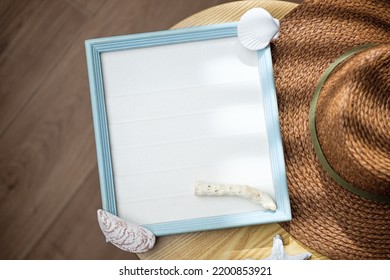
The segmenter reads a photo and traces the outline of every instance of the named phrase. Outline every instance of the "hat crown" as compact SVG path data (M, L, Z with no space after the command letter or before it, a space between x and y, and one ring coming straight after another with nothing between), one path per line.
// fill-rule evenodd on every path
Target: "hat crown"
M318 141L326 160L334 171L343 179L355 188L365 192L390 199L390 44L370 48L353 56L338 66L328 77L319 95L316 111L316 126Z

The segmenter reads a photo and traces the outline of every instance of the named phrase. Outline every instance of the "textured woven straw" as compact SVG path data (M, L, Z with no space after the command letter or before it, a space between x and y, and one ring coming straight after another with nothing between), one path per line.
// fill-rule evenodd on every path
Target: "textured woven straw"
M334 70L327 80L319 95L316 113L316 127L319 142L325 157L335 172L356 188L382 197L390 200L390 124L390 44L383 44L369 49L351 58Z
M331 258L338 259L390 259L390 203L373 201L356 195L338 184L325 170L313 148L309 126L309 110L317 86L322 75L329 66L343 54L360 45L368 43L380 44L352 56L344 61L331 72L320 91L315 114L318 140L328 163L339 176L358 189L381 196L390 194L390 48L390 42L390 0L307 0L282 19L279 39L273 45L274 70L289 189L293 218L291 222L281 224L294 237L310 247Z
M281 19L293 9L297 6L297 4L283 1L269 0L259 0L255 1L239 1L231 2L212 7L205 10L199 12L187 18L176 24L173 28L179 28L197 26L214 24L218 24L222 23L229 22L239 21L240 17L248 10L252 8L262 8L267 10L274 18Z

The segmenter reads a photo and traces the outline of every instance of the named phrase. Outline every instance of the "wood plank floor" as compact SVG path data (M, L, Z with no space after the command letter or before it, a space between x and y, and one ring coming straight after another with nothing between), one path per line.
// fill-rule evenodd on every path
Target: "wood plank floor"
M40 0L1 0L0 5L0 223L0 259L136 259L135 255L126 253L105 242L96 220L96 210L101 207L99 187L84 45L84 39L167 29L179 21L200 10L229 1L225 0L192 1L178 0L136 0L132 1L74 0L62 1Z
M137 259L135 255L126 253L105 242L96 220L96 210L101 207L89 91L84 44L85 39L167 29L195 12L232 0L209 0L197 1L175 0L109 0L64 0L60 1L42 0L0 0L0 7L0 259Z

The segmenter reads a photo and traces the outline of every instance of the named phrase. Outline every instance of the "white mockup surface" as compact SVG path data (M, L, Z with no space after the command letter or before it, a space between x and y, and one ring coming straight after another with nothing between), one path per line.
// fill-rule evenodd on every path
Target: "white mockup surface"
M258 188L274 197L274 191L259 77L256 53L242 52L236 38L228 38L104 53L101 55L110 140L118 216L133 223L150 224L264 210L260 206L244 199L236 197L197 197L194 193L194 186L197 181L232 184L245 184Z

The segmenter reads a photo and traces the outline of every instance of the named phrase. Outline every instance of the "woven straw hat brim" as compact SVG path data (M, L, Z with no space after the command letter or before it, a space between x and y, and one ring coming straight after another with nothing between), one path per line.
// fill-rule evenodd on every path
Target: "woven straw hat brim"
M279 39L272 45L274 64L275 83L276 87L290 198L293 216L292 221L281 225L294 237L308 246L333 259L390 259L390 204L373 202L362 198L339 186L322 168L314 152L309 129L309 110L315 89L321 76L333 61L354 47L368 43L383 43L390 42L390 0L306 0L282 20Z

